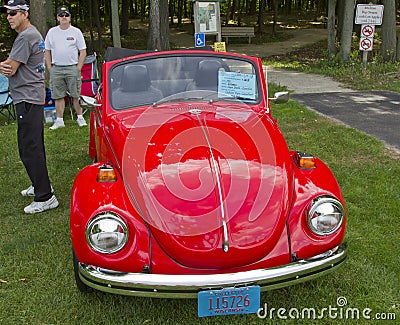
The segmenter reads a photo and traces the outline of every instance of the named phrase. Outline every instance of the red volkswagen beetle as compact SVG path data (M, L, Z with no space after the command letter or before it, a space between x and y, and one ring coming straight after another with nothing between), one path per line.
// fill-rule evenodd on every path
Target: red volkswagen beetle
M315 278L334 270L344 262L348 251L344 239L346 219L342 193L334 176L323 162L310 154L289 150L283 136L271 114L270 103L261 59L237 54L197 50L180 50L164 52L138 52L109 48L102 66L101 86L95 100L91 102L90 155L95 162L78 173L73 186L70 213L70 227L76 283L81 291L97 290L126 295L172 298L197 298L199 316L257 312L260 306L260 291L279 288ZM283 94L279 94L272 100L280 100Z

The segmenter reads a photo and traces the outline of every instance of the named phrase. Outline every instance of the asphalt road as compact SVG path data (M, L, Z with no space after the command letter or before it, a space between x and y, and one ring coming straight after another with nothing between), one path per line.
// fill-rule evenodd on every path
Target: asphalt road
M293 93L291 93L291 98L302 103L309 108L319 113L334 119L350 127L355 128L379 139L390 149L400 152L400 94L388 91L354 91L345 88L340 84L329 78L321 76L268 68L268 80L277 84L288 87Z

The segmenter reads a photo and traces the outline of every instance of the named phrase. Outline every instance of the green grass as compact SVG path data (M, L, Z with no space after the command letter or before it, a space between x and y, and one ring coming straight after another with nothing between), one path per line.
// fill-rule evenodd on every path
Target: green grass
M0 149L1 204L0 227L0 324L200 324L374 324L375 321L363 319L361 314L359 321L342 318L330 319L326 313L322 320L280 319L276 312L279 308L292 309L316 308L317 312L330 307L337 308L337 297L346 297L348 304L343 308L371 309L372 318L377 313L390 313L400 319L398 254L400 247L398 238L400 202L398 196L400 185L400 158L393 153L386 150L382 143L363 133L335 123L308 110L293 100L286 104L273 106L273 114L285 135L290 148L309 152L322 158L334 172L343 190L347 205L348 223L346 238L349 245L349 257L343 267L336 272L313 281L279 290L263 293L261 297L262 307L266 303L269 310L275 308L274 319L260 319L255 315L229 316L198 319L196 301L141 298L112 295L98 292L83 295L75 288L69 233L69 203L72 184L75 176L90 160L87 156L88 128L78 128L75 122L66 117L66 128L51 132L46 124L45 136L49 173L60 204L60 208L35 215L25 215L22 208L32 201L18 193L30 184L18 156L16 140L16 123L0 126L0 135L2 142ZM385 324L395 324L395 321L386 321Z

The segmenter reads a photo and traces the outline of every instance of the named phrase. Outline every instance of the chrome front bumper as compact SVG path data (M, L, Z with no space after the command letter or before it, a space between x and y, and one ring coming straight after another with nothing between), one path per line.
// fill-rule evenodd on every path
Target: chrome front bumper
M310 259L297 261L289 264L278 267L233 273L204 275L180 275L133 273L123 273L111 271L88 265L79 263L79 275L82 282L92 288L103 291L118 294L137 296L143 296L165 298L196 298L199 291L205 290L254 285L259 285L263 291L284 287L313 279L323 275L332 271L341 265L345 260L347 256L347 243L342 243L335 251L330 251Z

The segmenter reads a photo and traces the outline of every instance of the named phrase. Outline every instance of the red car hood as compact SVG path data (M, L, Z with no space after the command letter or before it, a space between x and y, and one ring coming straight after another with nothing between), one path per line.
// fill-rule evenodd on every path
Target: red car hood
M125 145L122 164L124 182L135 207L149 226L153 235L166 254L182 265L195 268L217 269L240 266L255 262L267 255L276 245L284 229L289 204L288 173L287 168L288 150L283 138L270 118L264 115L261 119L251 110L214 109L211 113L194 109L186 112L166 111L162 109L150 109L138 119L125 119L122 123L129 132ZM273 140L269 134L274 134Z

